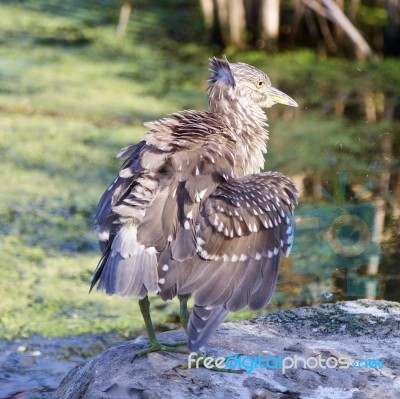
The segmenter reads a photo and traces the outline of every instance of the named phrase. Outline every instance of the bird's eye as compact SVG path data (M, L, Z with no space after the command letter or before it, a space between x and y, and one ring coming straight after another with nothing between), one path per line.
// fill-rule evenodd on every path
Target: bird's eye
M266 84L265 83L264 81L260 81L256 83L256 85L257 89L263 88L262 87Z

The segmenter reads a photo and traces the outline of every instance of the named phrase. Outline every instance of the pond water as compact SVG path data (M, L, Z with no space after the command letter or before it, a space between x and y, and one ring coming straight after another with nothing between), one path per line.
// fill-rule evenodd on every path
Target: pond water
M337 194L333 196L320 186L316 188L323 201L313 202L306 198L295 212L295 241L290 259L283 261L278 285L274 300L276 306L295 306L348 299L349 300L362 298L400 301L400 234L398 217L399 209L399 197L386 202L379 196L373 195L370 184L358 187L346 187L347 174L339 173L338 179L340 184ZM353 189L351 196L345 191ZM301 181L297 184L301 188Z
M12 343L0 339L0 399L50 399L65 375L74 367L85 360L99 354L122 339L117 335L82 335L78 337L60 337L52 339L46 339L39 337L32 337L28 339L17 340Z

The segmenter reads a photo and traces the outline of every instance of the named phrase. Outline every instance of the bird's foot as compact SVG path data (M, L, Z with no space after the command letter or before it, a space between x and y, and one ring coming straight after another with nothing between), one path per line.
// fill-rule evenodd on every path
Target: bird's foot
M181 341L174 343L168 343L160 342L156 341L156 342L151 343L149 348L140 351L135 354L132 360L132 361L136 359L146 355L153 352L163 351L168 352L186 354L190 354L190 351L189 351L185 349L180 349L177 347L184 345L188 344L187 343L186 341Z
M227 359L221 357L214 359L208 357L202 352L198 352L195 360L191 360L191 356L188 357L188 363L178 366L179 368L184 369L198 368L203 367L213 371L230 373L239 374L243 374L244 370L239 369L234 369L227 367Z

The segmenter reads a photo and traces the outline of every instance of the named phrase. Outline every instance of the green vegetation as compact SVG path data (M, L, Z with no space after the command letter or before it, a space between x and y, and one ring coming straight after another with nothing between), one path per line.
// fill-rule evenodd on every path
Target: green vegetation
M121 2L65 2L11 1L1 3L0 50L0 286L0 339L39 334L46 336L116 331L127 336L143 326L136 301L88 293L91 276L99 258L93 226L93 216L98 199L120 165L114 156L120 148L137 141L145 131L142 123L183 108L204 109L208 58L219 50L189 41L176 44L174 34L161 23L164 14L143 9L133 11L127 37L118 41L114 32ZM268 71L275 85L295 98L308 112L299 112L278 107L269 112L272 132L267 167L289 173L324 174L327 178L349 168L357 174L349 177L362 184L379 173L381 159L377 152L379 137L387 132L394 137L396 126L384 118L383 98L397 102L400 93L392 88L400 86L397 61L388 60L378 66L361 65L335 60L318 63L313 53L301 51L268 57L262 52L231 53L231 59L252 63ZM174 322L178 310L175 302L165 304L155 297L154 306L162 311L152 313L155 321L162 324ZM376 101L377 123L365 123L363 93L371 91ZM275 304L283 302L284 292L274 296ZM309 157L310 147L322 157ZM233 316L237 318L249 314L243 311Z
M5 22L1 29L1 35L9 39L0 45L0 76L1 80L0 101L0 185L0 231L2 235L0 246L0 290L2 298L0 305L0 337L28 336L36 333L47 336L112 330L127 334L142 327L142 321L135 301L109 297L95 293L88 295L88 287L99 257L96 238L93 229L93 216L97 200L113 177L120 163L113 156L122 147L138 140L145 130L141 122L173 111L179 107L171 98L162 99L146 93L147 85L123 75L132 70L133 58L130 52L134 46L106 43L113 34L112 27L94 28L82 27L74 16L58 17L46 13L2 4L0 10ZM58 43L43 43L44 38L70 38L91 36L90 44L65 46ZM167 316L154 312L156 321L166 321ZM116 53L123 54L119 60L113 59ZM174 305L170 305L169 313L174 312Z

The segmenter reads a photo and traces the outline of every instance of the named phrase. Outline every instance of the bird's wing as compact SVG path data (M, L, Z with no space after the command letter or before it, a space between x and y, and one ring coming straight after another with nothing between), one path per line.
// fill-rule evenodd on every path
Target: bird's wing
M173 259L182 261L191 258L196 252L195 222L201 205L218 184L232 177L235 144L234 137L218 118L207 112L185 111L173 114L170 118L148 123L149 131L139 144L124 149L119 155L127 158L122 166L118 176L104 194L99 203L96 218L96 226L103 255L92 281L92 287L99 281L98 289L104 289L110 294L115 293L126 296L143 296L147 291L158 291L157 268L157 254L163 251L168 246ZM142 279L149 283L143 284Z
M230 180L220 184L204 203L198 219L197 238L197 255L189 262L177 262L169 258L167 253L162 255L159 264L159 274L165 283L161 287L161 296L167 298L179 294L195 293L194 300L195 304L190 318L189 331L189 338L191 349L196 350L202 345L230 311L237 311L248 305L251 310L261 309L267 304L273 293L277 278L280 254L288 255L293 241L293 227L291 219L292 210L297 200L297 191L293 183L280 173L268 172Z
M235 137L217 117L207 112L186 111L173 114L173 118L166 119L146 124L150 129L149 133L144 137L149 148L140 160L143 167L159 175L160 181L159 191L150 208L146 213L138 228L139 242L147 247L154 246L159 253L169 245L173 259L183 261L192 257L196 252L196 238L195 225L201 205L220 183L231 178L234 164Z
M141 152L146 151L146 143L143 141L137 144L125 148L118 153L118 158L126 158L122 165L118 175L102 196L98 205L95 220L95 225L99 240L102 256L93 276L90 291L99 282L97 289L104 290L109 294L117 294L121 296L133 296L144 297L147 292L158 292L157 260L156 251L145 247L137 242L137 225L142 218L152 201L158 186L158 183L153 173L147 173L140 163Z
M122 149L117 155L118 158L127 158L120 168L120 172L113 182L111 183L103 194L98 204L95 219L95 226L98 236L101 250L104 254L115 230L115 223L119 217L112 208L122 203L128 194L132 192L133 188L137 185L137 180L144 170L140 163L139 156L146 144L143 140L137 144ZM123 171L128 170L131 172L128 179Z

